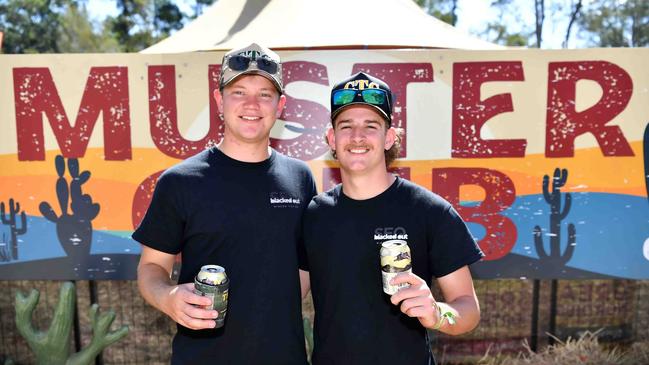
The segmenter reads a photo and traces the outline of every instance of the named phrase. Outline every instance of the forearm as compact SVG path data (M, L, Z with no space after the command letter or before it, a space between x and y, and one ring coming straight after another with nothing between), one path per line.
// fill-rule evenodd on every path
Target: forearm
M308 293L310 289L310 276L308 271L305 271L300 269L299 272L300 283L301 293L301 298L304 299Z
M449 303L441 302L436 303L440 309L441 314L449 312L451 313L455 323L451 324L447 318L440 321L440 317L429 329L434 329L449 335L458 335L466 333L474 329L478 324L480 320L480 311L478 303L473 296L461 296Z
M164 268L157 264L153 263L146 263L140 265L138 268L138 277L137 281L139 290L145 300L154 307L164 313L169 314L166 305L166 300L169 296L169 294L175 284L171 281L169 273Z

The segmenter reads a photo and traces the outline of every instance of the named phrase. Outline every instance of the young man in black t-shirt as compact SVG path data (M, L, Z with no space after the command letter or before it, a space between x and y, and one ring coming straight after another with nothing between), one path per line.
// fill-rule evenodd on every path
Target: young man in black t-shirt
M223 59L219 89L214 96L224 123L223 139L219 146L208 149L165 171L159 179L149 209L132 237L143 244L138 273L138 285L145 300L178 323L178 331L173 341L172 364L307 364L302 325L297 245L304 209L316 192L313 178L305 163L282 155L269 147L270 129L281 114L286 99L282 92L282 72L279 57L269 49L253 44L245 48L228 52ZM218 312L201 308L211 303L209 298L193 294L193 279L203 265L216 264L224 267L230 280L227 316L223 327L214 329ZM170 273L177 253L182 253L182 263L178 284L171 282Z
M448 202L419 186L390 174L386 168L398 153L398 136L391 124L391 91L383 81L363 73L359 73L333 87L331 96L332 128L328 130L327 139L334 156L340 163L342 184L314 198L309 205L303 221L304 249L301 253L300 269L309 273L315 309L314 350L312 358L314 364L390 364L424 365L434 363L426 330L431 329L454 335L464 333L474 328L479 322L479 307L468 266L481 258L482 254L461 218ZM390 284L409 284L391 296L383 293L380 252L382 242L394 240L406 241L410 249L412 273L400 273ZM429 286L434 275L445 299L433 297Z

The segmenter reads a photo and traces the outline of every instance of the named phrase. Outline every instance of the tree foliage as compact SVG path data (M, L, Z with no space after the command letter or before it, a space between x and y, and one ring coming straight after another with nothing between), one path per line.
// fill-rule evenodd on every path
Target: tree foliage
M486 34L491 42L503 45L514 47L523 47L528 46L530 35L525 33L517 32L509 32L506 25L496 22L492 22L487 24L487 28L483 34Z
M71 3L61 17L61 22L60 37L57 41L58 48L60 52L69 53L83 53L118 52L121 50L117 41L112 35L105 31L105 25L95 24L89 20L90 18L85 4L81 4Z
M421 8L429 14L453 26L457 24L457 4L458 0L414 0Z
M166 37L173 31L181 29L183 25L183 21L186 16L180 10L177 5L171 2L171 0L160 0L153 2L155 3L154 24L155 29L159 32L161 36Z
M4 34L3 53L54 53L63 52L72 53L95 52L137 52L155 43L181 28L188 17L179 8L173 0L114 0L119 12L116 16L107 16L100 25L91 20L87 8L91 1L85 0L0 0L0 29ZM210 0L195 0L206 4Z
M491 8L495 10L496 16L484 19L484 29L477 32L483 39L508 46L547 47L548 41L562 39L561 47L566 48L570 46L631 47L649 46L649 0L555 0L551 1L537 0L491 0ZM455 5L458 1L442 0L413 0L429 13L451 24L456 24ZM455 21L451 21L451 8L455 17ZM470 0L465 0L462 5L470 4ZM559 45L555 42L555 47Z
M582 34L587 38L590 46L611 47L644 47L649 46L649 1L645 0L592 0L585 8L582 17L578 19Z
M499 44L515 47L519 47L530 46L531 37L534 31L529 28L527 24L521 24L520 29L515 29L509 25L511 18L517 19L521 18L520 14L521 10L517 7L513 0L492 0L491 7L496 9L498 16L496 20L488 22L485 29L482 34L485 37L490 41Z
M147 5L148 0L117 0L118 8L120 12L116 17L108 20L109 28L119 43L123 51L128 52L136 52L145 48L149 45L153 43L152 14L151 10Z
M119 12L113 16L106 16L102 21L91 19L87 7L93 5L93 0L0 0L0 32L4 32L2 44L2 53L113 52L137 52L157 42L183 27L187 22L201 14L206 7L216 0L112 0ZM480 36L489 41L510 46L542 47L546 45L549 32L560 34L564 47L568 47L572 35L586 41L581 45L608 47L645 47L649 45L649 0L552 0L491 0L491 7L497 12L494 19L485 18ZM452 25L457 25L459 0L413 0L428 13ZM191 14L184 13L179 6L182 1ZM472 0L464 0L463 5L470 4Z
M2 48L3 53L48 53L59 52L58 40L60 36L61 24L61 13L69 2L66 0L0 0L0 29L4 34Z
M108 19L109 28L119 43L122 51L129 52L137 52L167 37L174 31L182 28L187 17L172 0L115 0L120 12L116 17Z
M200 15L201 15L205 7L210 5L214 3L216 1L214 0L195 0L194 3L194 7L193 11L194 11L193 15L191 15L192 20Z

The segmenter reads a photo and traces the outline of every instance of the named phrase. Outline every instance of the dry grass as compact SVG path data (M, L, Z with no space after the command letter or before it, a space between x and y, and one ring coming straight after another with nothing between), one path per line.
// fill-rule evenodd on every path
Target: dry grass
M478 361L477 365L574 365L578 364L589 365L636 365L649 364L649 343L636 343L624 349L617 347L606 346L599 344L597 336L598 332L586 332L577 340L570 338L565 342L558 341L557 345L549 346L535 354L525 343L526 351L514 357L497 354L486 354Z

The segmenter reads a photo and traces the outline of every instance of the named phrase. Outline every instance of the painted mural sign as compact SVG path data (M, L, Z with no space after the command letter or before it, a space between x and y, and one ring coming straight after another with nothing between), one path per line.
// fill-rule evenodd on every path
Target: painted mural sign
M331 188L341 177L323 138L329 120L328 97L331 84L361 69L388 81L395 93L394 124L405 130L404 148L392 171L441 195L456 206L487 256L472 268L477 278L649 278L649 71L643 62L649 58L649 49L596 49L561 51L521 50L492 51L410 50L386 51L301 51L281 52L288 103L272 132L272 146L281 152L308 162L322 190ZM156 179L164 169L219 142L224 128L211 95L217 87L222 52L161 55L119 54L99 55L0 55L0 153L0 279L133 279L141 247L129 237L147 209Z

